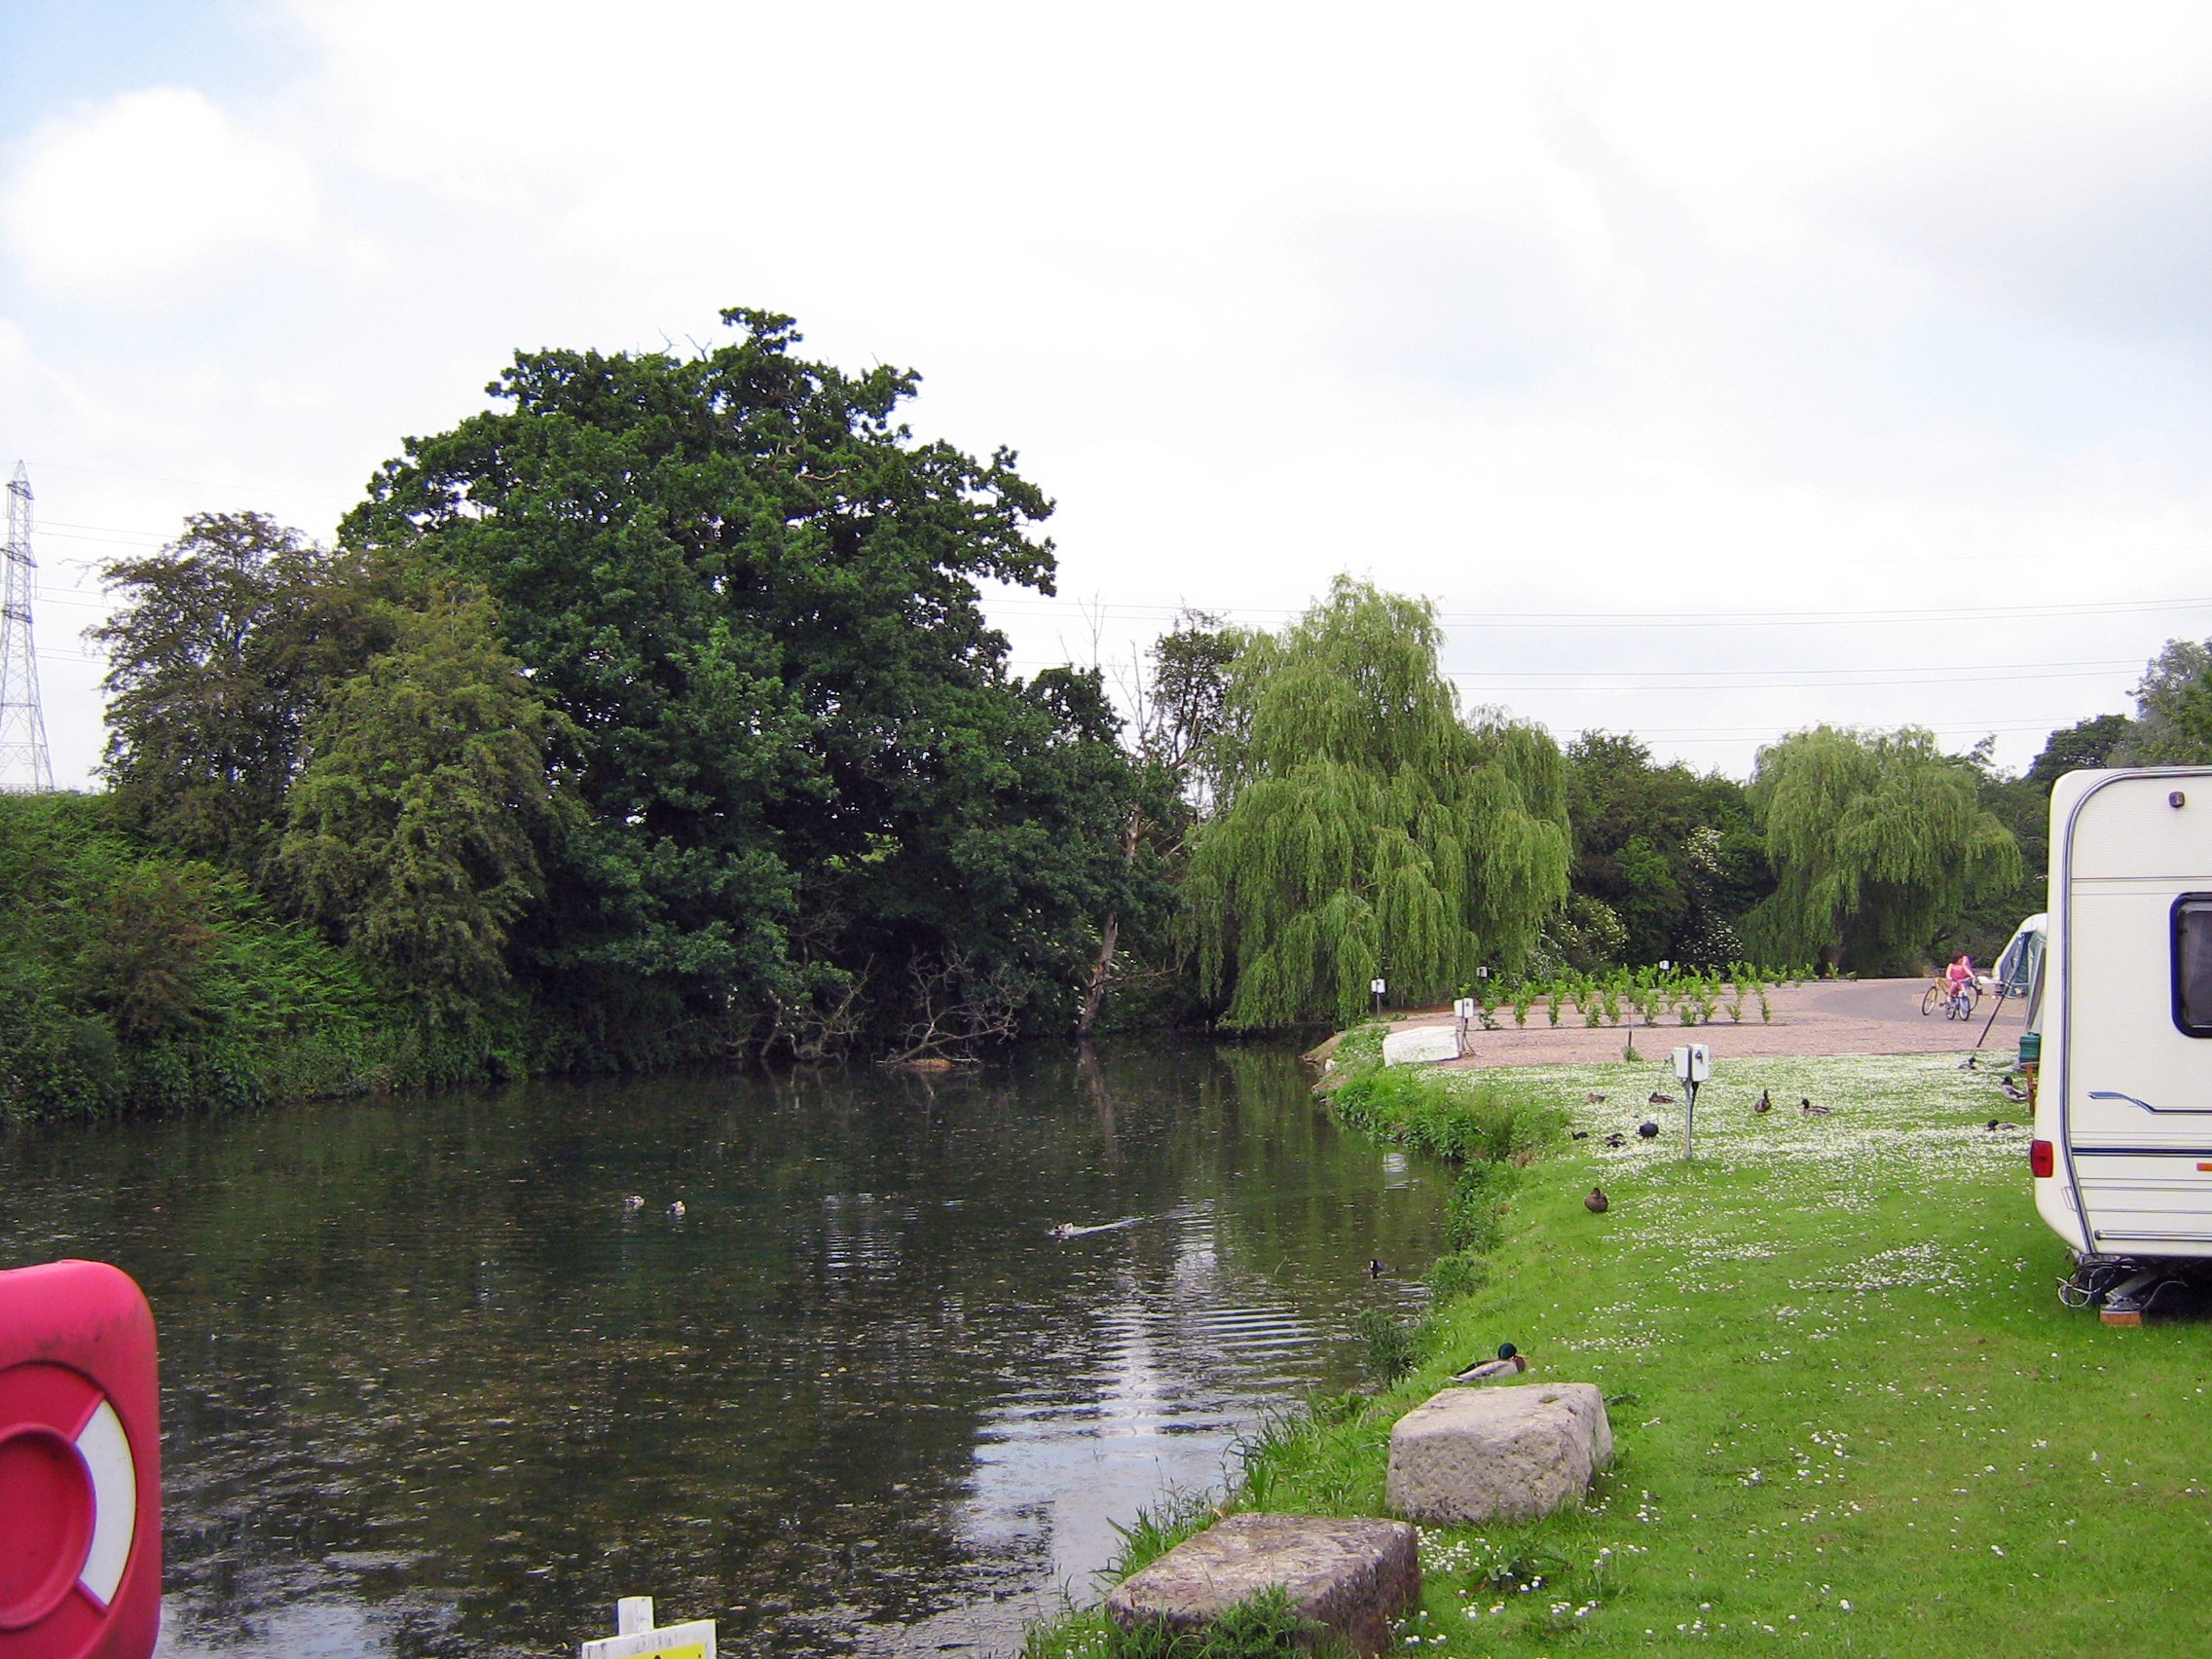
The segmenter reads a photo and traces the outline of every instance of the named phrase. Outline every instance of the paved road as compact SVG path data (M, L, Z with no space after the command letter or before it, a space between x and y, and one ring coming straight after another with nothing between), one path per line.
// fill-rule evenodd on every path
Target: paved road
M1793 1011L1844 1019L1958 1027L1937 1014L1924 1016L1921 1012L1922 999L1933 980L1919 977L1908 979L1875 979L1822 981L1792 987L1787 992ZM2021 1026L2025 999L2009 999L1998 1014L1991 1041L2000 1033L2016 1034ZM1986 994L1972 1023L1972 1035L1956 1046L1970 1048L1993 1011Z
M1993 1057L2010 1058L2022 1026L2023 1001L2008 1000L1984 1039L1993 1005L1985 998L1975 1017L1963 1023L1919 1012L1929 978L1810 982L1770 990L1771 1021L1759 1021L1754 1001L1744 1023L1729 1021L1724 1014L1714 1024L1686 1029L1671 1016L1658 1026L1586 1027L1569 1010L1557 1029L1550 1026L1541 1009L1532 1013L1528 1027L1513 1027L1508 1011L1500 1011L1503 1029L1467 1033L1465 1058L1442 1063L1470 1067L1582 1062L1620 1058L1632 1031L1639 1053L1661 1056L1673 1044L1706 1042L1717 1057L1834 1055L1963 1051L1979 1046ZM1410 1014L1400 1024L1448 1024L1445 1014Z

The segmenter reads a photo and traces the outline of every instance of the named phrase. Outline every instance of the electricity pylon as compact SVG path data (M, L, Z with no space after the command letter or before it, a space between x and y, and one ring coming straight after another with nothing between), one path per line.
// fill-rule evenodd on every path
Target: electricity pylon
M43 716L33 634L32 608L36 584L36 562L31 549L32 493L24 466L19 461L8 487L6 544L0 551L0 791L11 793L51 792L54 788Z

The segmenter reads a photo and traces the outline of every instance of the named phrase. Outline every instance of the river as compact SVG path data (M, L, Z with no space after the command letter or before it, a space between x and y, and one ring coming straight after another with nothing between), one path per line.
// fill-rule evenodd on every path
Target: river
M1130 1039L1088 1056L1042 1050L977 1073L932 1078L851 1070L575 1081L296 1107L243 1117L49 1133L0 1145L0 1267L76 1255L117 1262L145 1286L162 1331L168 1659L559 1654L611 1628L616 1596L652 1594L662 1621L715 1616L726 1654L1001 1654L1068 1589L1086 1597L1123 1521L1165 1486L1218 1486L1237 1437L1303 1397L1358 1380L1352 1322L1362 1308L1413 1304L1412 1276L1443 1247L1442 1173L1331 1126L1289 1049ZM1063 1240L1052 1228L1128 1223Z

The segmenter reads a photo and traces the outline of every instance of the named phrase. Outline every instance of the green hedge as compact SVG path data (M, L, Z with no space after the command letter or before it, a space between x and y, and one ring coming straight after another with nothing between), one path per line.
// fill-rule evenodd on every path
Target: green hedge
M113 827L104 796L0 795L0 1123L66 1122L139 1113L229 1110L265 1101L417 1083L481 1064L479 1042L440 1045L419 1029L409 1009L374 988L350 961L309 929L283 922L236 875L152 853Z

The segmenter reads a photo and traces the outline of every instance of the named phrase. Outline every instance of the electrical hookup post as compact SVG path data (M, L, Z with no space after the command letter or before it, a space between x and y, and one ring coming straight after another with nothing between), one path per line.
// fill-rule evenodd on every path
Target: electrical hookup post
M1467 1041L1471 1022L1475 1016L1476 1003L1472 997L1461 997L1454 1001L1454 1015L1457 1022L1457 1052L1463 1058L1468 1051Z
M616 1635L582 1642L579 1649L579 1659L642 1659L649 1654L667 1659L717 1659L716 1621L699 1620L659 1628L654 1627L654 1604L651 1597L623 1597L616 1604Z
M1694 1044L1672 1049L1672 1072L1685 1092L1685 1118L1684 1160L1694 1158L1694 1113L1699 1088L1711 1077L1711 1057L1708 1044Z

